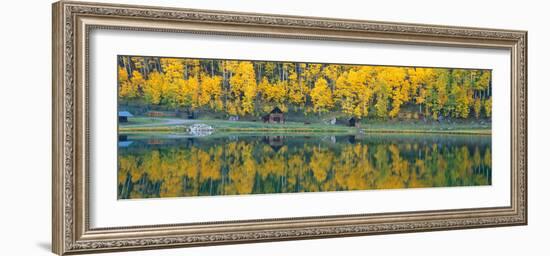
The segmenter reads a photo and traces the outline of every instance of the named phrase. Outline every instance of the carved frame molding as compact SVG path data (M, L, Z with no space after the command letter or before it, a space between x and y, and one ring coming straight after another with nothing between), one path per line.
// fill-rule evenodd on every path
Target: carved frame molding
M66 254L120 250L209 245L252 242L379 234L518 225L527 225L527 31L520 31L458 27L305 17L138 6L118 5L60 1L53 5L53 121L53 166L53 251L61 255ZM88 117L87 98L88 40L89 32L95 29L111 29L168 32L178 32L327 40L363 41L389 43L510 49L512 61L512 119L511 206L489 208L331 216L315 216L299 218L184 224L138 227L122 227L103 229L90 229L88 221L87 164Z

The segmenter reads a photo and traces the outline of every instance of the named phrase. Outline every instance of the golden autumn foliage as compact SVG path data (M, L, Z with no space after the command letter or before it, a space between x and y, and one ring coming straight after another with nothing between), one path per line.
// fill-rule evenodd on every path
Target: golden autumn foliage
M492 102L491 98L484 100L484 109L487 117L491 117L492 109Z
M144 88L144 94L145 100L151 104L156 105L160 103L162 95L163 88L165 87L165 81L164 77L161 73L157 72L154 72L149 75L149 79L146 82Z
M327 81L323 78L317 79L313 88L310 93L313 106L313 111L319 113L325 112L332 108L334 103L332 93L328 85Z
M360 118L397 118L405 106L416 106L418 110L416 116L460 118L491 118L491 71L450 68L400 67L382 66L255 61L215 60L145 57L131 57L121 56L119 60L118 74L119 98L122 103L135 102L140 104L164 106L174 109L222 111L228 115L249 116L260 116L278 106L284 112L291 110L304 113L313 112L320 115L325 113Z
M327 142L309 142L285 145L276 149L260 140L245 139L211 143L204 145L182 146L181 144L167 145L144 149L122 149L118 159L118 172L119 198L162 197L211 195L242 195L247 194L357 190L433 187L487 185L491 184L491 150L490 143L470 146L464 144L426 143L419 141L408 141L396 143L381 141L358 141L353 144L340 141L337 151Z
M230 95L231 99L235 102L234 109L234 113L229 113L235 115L244 115L252 113L254 109L254 99L256 96L256 87L257 87L254 68L252 63L247 61L241 61L236 63L230 70L232 74L229 81L231 85Z
M200 95L198 99L198 106L202 107L203 106L207 106L215 110L222 110L222 102L221 100L222 90L221 86L222 78L218 76L213 76L213 77L206 75L202 75L202 82L200 85Z
M336 84L334 95L337 100L342 107L342 111L350 116L360 117L359 118L368 116L370 102L373 96L373 89L367 84L372 83L372 68L368 67L361 67L359 68L352 69L338 77Z

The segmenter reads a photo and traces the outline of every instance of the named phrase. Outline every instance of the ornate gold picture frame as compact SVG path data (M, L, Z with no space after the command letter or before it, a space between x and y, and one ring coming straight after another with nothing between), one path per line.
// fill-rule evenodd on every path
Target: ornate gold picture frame
M305 17L138 6L103 4L62 1L53 4L53 136L53 179L52 184L53 192L53 251L60 255L81 253L226 244L398 233L521 225L527 225L527 31L474 28ZM181 33L286 39L296 39L385 44L456 47L483 49L501 49L510 51L510 148L510 205L478 208L369 213L342 215L324 215L246 220L238 220L95 228L90 226L90 136L89 99L90 32L96 30L133 31L158 32L159 38L165 33Z

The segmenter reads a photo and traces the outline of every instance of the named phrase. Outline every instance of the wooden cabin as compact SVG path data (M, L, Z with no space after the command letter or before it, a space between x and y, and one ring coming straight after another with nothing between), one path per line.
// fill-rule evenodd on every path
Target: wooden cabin
M279 107L275 107L264 119L264 122L275 123L284 123L284 115L282 111Z
M351 127L359 127L359 120L355 117L353 117L349 119L348 122L348 126Z
M130 112L126 111L119 111L118 114L118 118L119 122L128 122L128 117L133 117L133 116Z

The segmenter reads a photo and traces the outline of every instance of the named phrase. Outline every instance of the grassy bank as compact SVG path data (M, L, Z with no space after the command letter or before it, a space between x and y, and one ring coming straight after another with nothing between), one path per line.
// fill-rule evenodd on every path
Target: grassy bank
M491 124L468 122L441 122L443 123L435 122L407 122L399 121L379 122L374 121L361 125L361 130L366 133L373 133L377 132L390 133L426 133L449 134L461 134L484 135L491 135Z
M170 125L166 126L119 126L119 132L126 133L130 133L139 132L137 133L146 132L188 132L188 128L187 126L175 125Z
M340 126L321 124L307 124L295 122L287 122L283 124L273 124L261 122L243 121L235 121L213 120L200 120L199 122L212 126L216 130L229 132L240 131L261 131L268 132L272 131L287 132L303 132L307 131L312 132L353 132L357 130L352 127Z
M164 122L169 119L166 118L158 117L130 117L127 122L123 123L119 123L120 127L129 126L128 127L140 125L149 125L160 124L166 123Z
M455 134L476 135L491 135L491 130L412 130L408 129L404 130L390 129L363 129L362 132L365 133L407 133L412 134L410 133L427 134Z
M261 122L247 121L205 120L194 120L170 118L159 118L139 117L127 123L121 123L119 127L119 132L126 133L161 132L176 133L183 133L188 131L189 126L199 123L211 126L218 132L254 132L277 133L344 133L348 134L359 133L421 133L454 134L491 135L491 128L490 124L467 122L456 123L422 122L386 121L374 121L362 123L359 128L340 125L332 125L321 123L307 124L295 122L287 122L283 124L273 124Z

